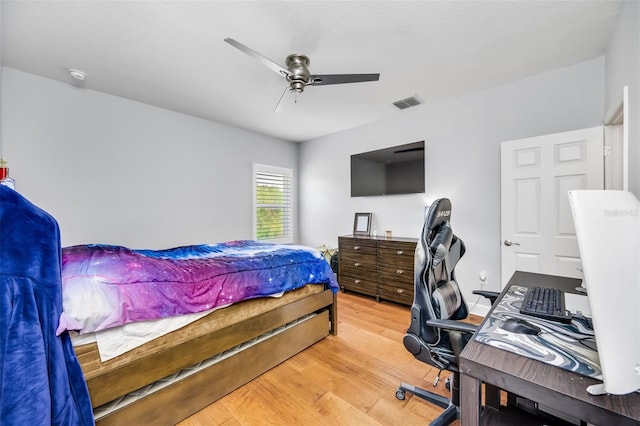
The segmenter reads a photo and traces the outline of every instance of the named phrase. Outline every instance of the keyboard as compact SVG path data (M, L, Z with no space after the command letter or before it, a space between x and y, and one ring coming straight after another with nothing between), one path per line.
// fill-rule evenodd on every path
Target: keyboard
M571 312L565 309L564 291L558 289L538 287L530 287L527 291L520 309L520 313L545 319L565 323L569 323L572 317Z

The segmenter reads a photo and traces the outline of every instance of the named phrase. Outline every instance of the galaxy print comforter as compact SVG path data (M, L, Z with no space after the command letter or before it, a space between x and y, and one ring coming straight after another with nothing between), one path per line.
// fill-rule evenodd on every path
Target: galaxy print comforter
M205 311L248 299L272 295L302 287L308 284L327 284L336 293L338 285L334 274L326 260L317 250L305 246L272 244L245 240L206 245L185 246L166 250L135 250L120 246L104 245L82 245L62 248L62 285L63 307L58 333L69 330L87 333L136 322Z

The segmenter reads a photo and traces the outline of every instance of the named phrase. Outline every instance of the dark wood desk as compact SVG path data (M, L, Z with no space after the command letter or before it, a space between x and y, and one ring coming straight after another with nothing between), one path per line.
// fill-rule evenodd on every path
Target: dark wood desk
M622 396L613 395L593 396L586 391L586 387L599 381L525 357L489 346L471 339L461 354L459 361L461 376L461 426L488 424L495 425L495 421L484 419L495 414L494 408L481 408L482 382L490 385L485 393L494 393L485 395L487 406L498 406L495 392L498 388L537 402L542 406L551 408L568 415L595 425L607 426L640 425L640 393L634 393ZM576 279L516 271L497 301L502 298L510 285L553 287L572 292L581 282ZM620 342L623 351L624 342Z

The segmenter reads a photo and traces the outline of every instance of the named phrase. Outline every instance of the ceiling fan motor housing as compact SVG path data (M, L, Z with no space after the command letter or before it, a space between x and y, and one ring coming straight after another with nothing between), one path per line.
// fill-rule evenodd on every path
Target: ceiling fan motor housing
M303 92L305 86L309 84L310 74L307 67L310 63L309 58L302 54L291 54L286 59L286 65L291 74L287 78L290 84L290 90L299 93Z

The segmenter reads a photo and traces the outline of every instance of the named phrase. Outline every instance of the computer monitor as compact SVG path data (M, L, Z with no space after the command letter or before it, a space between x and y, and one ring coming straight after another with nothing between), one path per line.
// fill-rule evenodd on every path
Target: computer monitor
M587 288L597 346L603 377L603 383L587 387L587 391L592 394L626 394L640 389L640 201L629 191L599 190L574 190L568 192L582 264L585 283Z

